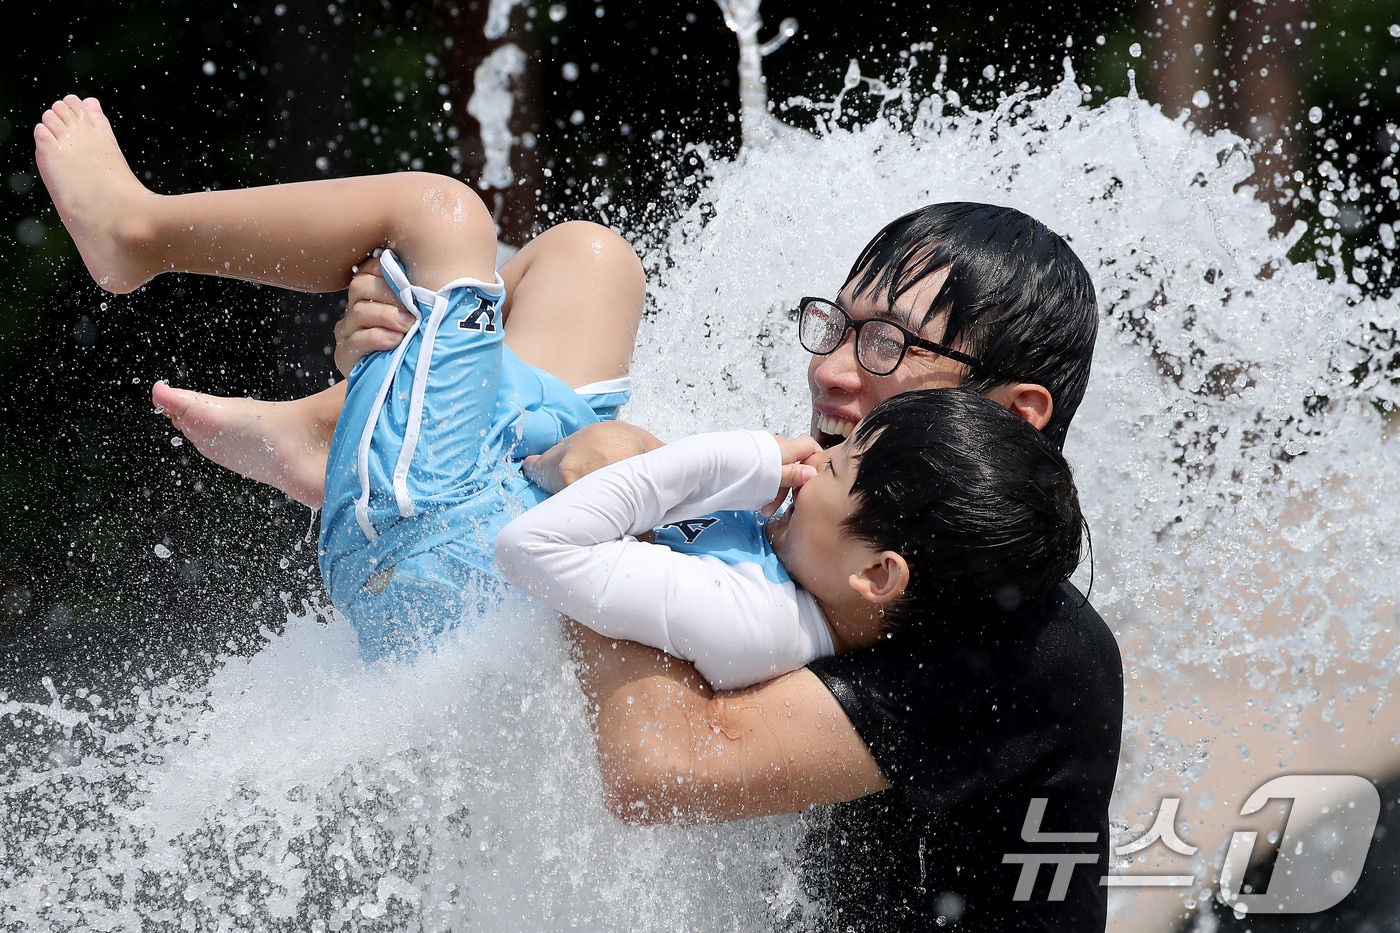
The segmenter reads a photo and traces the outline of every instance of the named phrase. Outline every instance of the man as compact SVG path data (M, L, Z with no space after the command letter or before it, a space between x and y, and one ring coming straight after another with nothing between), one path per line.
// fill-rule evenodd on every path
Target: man
M1102 930L1108 855L1107 809L1116 770L1121 727L1122 669L1114 637L1083 597L1067 583L1039 605L1024 606L1010 593L1002 617L977 620L924 644L893 635L871 647L812 663L807 668L746 690L714 694L687 664L635 644L615 643L575 626L583 687L595 706L599 753L609 805L621 819L649 822L729 820L834 805L816 816L804 850L804 875L812 892L835 912L834 929ZM857 259L836 304L844 315L834 342L803 319L804 343L818 352L809 363L813 435L827 445L840 439L880 400L911 389L962 385L987 394L1061 443L1087 382L1097 320L1092 284L1065 241L1019 211L982 205L947 204L919 210L885 227ZM598 424L526 466L548 486L558 486L599 464L659 443L640 428Z

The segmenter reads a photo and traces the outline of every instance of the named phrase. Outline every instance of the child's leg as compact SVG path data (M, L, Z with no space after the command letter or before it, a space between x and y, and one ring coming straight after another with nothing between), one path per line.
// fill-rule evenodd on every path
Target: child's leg
M527 363L550 372L575 388L626 374L644 301L645 286L642 268L630 246L617 235L598 225L574 222L549 229L525 247L500 270L508 289L505 310L505 343ZM307 505L320 505L327 452L344 393L344 384L290 403L220 398L156 385L153 399L206 457L242 475L275 486ZM385 284L369 303L386 305L396 300ZM353 308L346 315L350 324L364 326L368 321Z
M307 506L319 509L324 498L326 469L331 437L345 399L346 383L341 383L313 395L296 400L275 402L246 398L225 398L174 388L163 381L152 386L152 398L157 407L206 458L239 474L274 487Z
M500 270L509 291L505 311L507 345L527 364L549 372L573 388L627 375L645 299L645 277L640 263L630 244L606 228L591 223L573 222L552 227L530 242Z
M175 271L225 276L307 291L334 291L348 286L354 265L376 248L387 245L399 252L415 282L433 290L458 277L492 278L495 251L494 224L480 199L465 185L445 177L414 173L319 181L240 190L161 196L148 191L128 168L108 122L95 100L83 101L71 95L48 110L35 130L36 156L42 176L63 221L98 284L113 292L130 291L160 272Z
M494 226L479 198L460 182L438 176L411 174L325 181L263 188L162 197L147 190L129 169L98 102L69 96L46 112L34 132L38 165L59 213L96 282L112 292L128 292L162 271L178 271L227 276L305 290L337 290L348 285L354 264L380 245L396 248L417 282L433 289L462 276L491 280L495 249ZM206 456L238 472L282 489L300 501L315 505L321 499L326 450L345 392L341 386L294 403L259 403L252 400L218 400L157 385L152 396Z

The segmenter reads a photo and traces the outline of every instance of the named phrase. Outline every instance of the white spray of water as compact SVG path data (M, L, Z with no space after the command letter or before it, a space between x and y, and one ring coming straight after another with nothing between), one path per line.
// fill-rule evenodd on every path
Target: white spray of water
M797 433L807 430L806 358L796 350L791 308L800 294L835 294L860 247L889 219L931 201L970 200L1019 206L1067 237L1097 282L1102 321L1091 387L1067 446L1094 534L1093 600L1120 638L1128 677L1124 758L1114 810L1120 831L1150 820L1162 797L1184 796L1183 830L1201 852L1168 870L1198 878L1185 903L1204 904L1225 834L1245 794L1282 768L1381 775L1400 772L1400 754L1386 752L1399 725L1386 702L1400 647L1395 636L1400 581L1393 572L1400 483L1393 429L1398 386L1385 372L1398 317L1393 303L1367 298L1342 275L1324 281L1315 265L1287 258L1304 229L1272 238L1270 214L1244 185L1252 172L1244 142L1228 134L1201 135L1132 97L1090 108L1069 74L1048 96L1008 96L990 113L967 108L951 90L916 99L870 85L884 115L867 126L829 128L819 139L790 135L731 164L711 164L712 182L650 263L660 274L653 292L663 325L643 332L633 370L641 389L631 418L682 430L752 423ZM1124 929L1151 929L1129 893L1114 892ZM852 94L864 83L857 70L846 84Z
M952 92L888 97L884 116L862 127L830 126L817 138L790 133L732 163L713 163L700 199L649 257L656 313L639 335L633 420L677 435L724 425L806 430L805 364L788 310L800 294L834 294L859 247L890 217L933 200L973 199L1020 206L1068 237L1096 279L1103 315L1094 377L1068 445L1095 535L1094 600L1122 640L1130 681L1118 817L1136 823L1164 774L1188 779L1251 743L1261 780L1278 765L1227 711L1199 699L1221 677L1248 691L1248 715L1288 741L1324 741L1344 719L1356 735L1384 697L1398 652L1386 630L1400 602L1394 536L1400 480L1381 408L1395 405L1395 386L1367 364L1371 328L1396 327L1395 309L1287 259L1288 240L1269 237L1270 216L1240 185L1250 173L1234 137L1198 135L1133 98L1089 107L1070 76L1048 96L1011 96L986 113L963 106ZM552 618L517 606L413 665L362 666L345 623L302 609L252 660L229 659L206 685L176 681L116 697L74 696L28 706L0 697L0 712L18 726L0 777L0 929L255 928L259 929L756 930L804 913L791 866L801 827L789 819L694 830L625 828L605 814L582 704ZM1181 813L1191 843L1209 821L1194 797ZM1311 733L1307 710L1321 707L1326 725ZM1189 728L1173 725L1179 712L1200 713Z
M508 30L511 11L523 0L490 0L488 10L484 33L488 39L498 39L504 36Z
M479 186L484 189L505 189L513 183L514 177L510 162L510 153L514 140L508 125L515 105L510 85L524 73L525 55L517 45L507 43L497 48L475 69L473 92L467 104L467 112L478 121L485 163L479 181Z
M252 659L229 659L204 688L175 682L140 690L118 702L52 697L49 704L0 703L0 713L23 721L44 747L10 760L3 798L4 840L0 857L0 929L127 930L162 928L457 930L757 929L798 908L782 866L791 863L790 821L687 831L623 827L605 812L582 702L553 615L517 605L414 665L363 665L347 624L316 611L290 612L286 631Z
M759 11L760 0L716 0L723 14L726 26L736 35L739 51L738 72L740 91L742 141L746 149L765 145L784 128L770 115L766 82L762 70L762 58L772 53L797 32L797 21L789 17L782 21L775 36L767 42L760 42L759 38L762 22Z

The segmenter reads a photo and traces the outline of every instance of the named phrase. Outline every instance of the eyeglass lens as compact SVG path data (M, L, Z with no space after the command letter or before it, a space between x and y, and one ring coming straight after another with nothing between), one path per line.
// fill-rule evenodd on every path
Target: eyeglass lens
M815 354L826 354L835 350L844 338L847 331L853 328L857 330L856 357L861 366L877 376L887 374L897 367L905 351L906 341L903 332L893 324L879 320L853 321L837 306L812 301L803 305L799 328L799 336L804 347Z
M835 349L843 338L848 327L848 322L845 316L838 308L827 306L814 301L809 301L802 306L799 328L799 334L802 345L811 352L819 354L829 353Z

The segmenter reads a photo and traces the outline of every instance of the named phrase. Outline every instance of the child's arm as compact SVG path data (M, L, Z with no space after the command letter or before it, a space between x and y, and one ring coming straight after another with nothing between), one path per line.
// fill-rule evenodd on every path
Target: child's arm
M725 564L716 558L677 553L666 547L638 541L633 537L666 523L728 509L753 510L771 501L779 486L783 460L774 436L757 432L730 432L691 437L593 473L511 522L497 538L496 559L506 577L530 594L605 635L645 643L690 661L714 685L732 689L765 680L833 651L825 621L811 596L791 583L772 583L758 563Z

